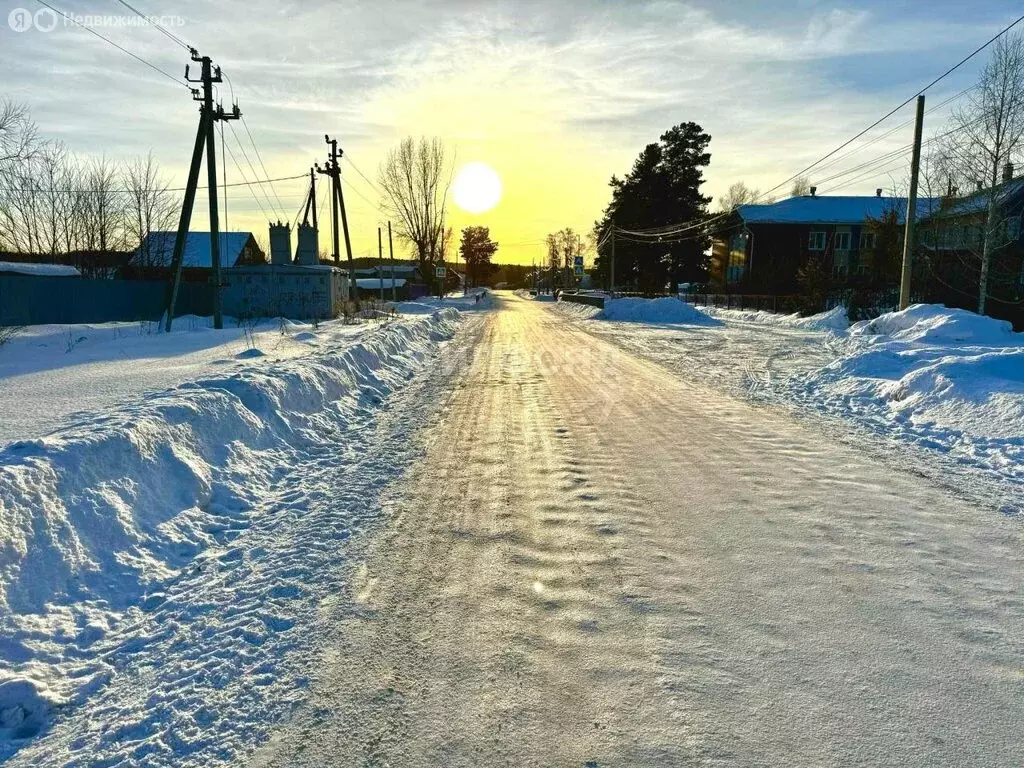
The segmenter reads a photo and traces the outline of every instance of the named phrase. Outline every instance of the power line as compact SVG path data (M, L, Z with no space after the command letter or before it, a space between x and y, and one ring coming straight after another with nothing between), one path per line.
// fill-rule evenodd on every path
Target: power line
M761 194L758 198L768 195L803 175L857 140L886 120L967 62L1017 25L1024 20L1024 15L1022 15L972 52L904 101L867 127L813 163L774 187Z
M124 189L82 189L66 187L61 188L49 187L41 187L37 189L19 188L2 188L0 191L11 193L20 193L55 192L89 194L101 194L105 193L130 194L135 191ZM180 192L187 191L185 187L170 187L139 190L146 193L159 192ZM236 187L253 186L265 183L261 181L243 181L223 185L227 187ZM295 176L280 177L270 180L276 182L289 181L308 178L308 174L300 174ZM196 186L196 190L204 190L209 188L205 186Z
M252 134L243 115L241 121L250 140L264 174L264 178L269 179L269 175L267 172L260 153ZM284 207L273 184L269 184L270 188L278 202L278 205L281 210L282 216L286 216ZM233 87L232 92L233 95Z
M352 167L357 173L370 187L374 192L383 197L384 196L380 189L351 161L350 157L346 154L344 158Z
M163 26L153 21L153 18L142 13L136 8L124 0L118 0L119 3L130 10L134 13L174 42L187 50L193 50L191 46L179 37L170 32Z
M237 145L252 172L254 179L256 179L262 193L270 209L273 210L274 206L266 192L262 181L259 181L259 175L247 154L245 149L232 125L231 129ZM239 165L239 170L243 178L247 180L247 178Z
M230 146L226 146L229 155L243 179L247 180L245 173L238 162ZM269 221L270 217L266 216L266 211L263 207L261 201L256 196L251 186L247 186L253 198L256 202L263 216Z
M44 0L36 0L37 2L100 39L141 63L178 85L191 88L185 81L174 76L140 56L116 43L90 27L83 24L71 16L49 4Z

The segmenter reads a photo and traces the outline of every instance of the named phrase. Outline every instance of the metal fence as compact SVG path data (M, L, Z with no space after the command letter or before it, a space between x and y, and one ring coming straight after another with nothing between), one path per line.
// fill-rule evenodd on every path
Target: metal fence
M128 321L159 320L165 309L167 283L159 281L109 280L27 275L1 275L0 280L0 325L16 326L58 323L71 324ZM192 314L206 316L213 314L213 288L205 284L182 283L174 312L177 316Z
M560 297L563 301L594 306L603 309L606 299L602 296L583 294L562 293Z

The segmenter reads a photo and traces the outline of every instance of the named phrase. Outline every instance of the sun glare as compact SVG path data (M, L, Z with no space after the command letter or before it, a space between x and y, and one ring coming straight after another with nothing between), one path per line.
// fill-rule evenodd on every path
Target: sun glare
M453 184L453 198L460 209L472 214L480 214L491 210L500 202L502 194L502 184L498 173L490 166L481 162L473 162L462 167L457 174Z

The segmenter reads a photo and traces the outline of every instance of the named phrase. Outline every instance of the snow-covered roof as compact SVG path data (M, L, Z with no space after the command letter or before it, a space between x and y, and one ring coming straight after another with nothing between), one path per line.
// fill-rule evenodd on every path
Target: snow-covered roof
M167 266L171 265L176 232L161 232L150 232L146 239L145 245L136 250L131 262L136 264L144 247L149 249L144 259L150 264ZM183 267L212 268L210 232L188 232L183 257ZM252 236L251 232L221 232L219 238L221 262L222 267L232 267L237 263L247 243Z
M900 222L904 220L906 203L906 198L867 196L816 196L804 195L769 204L750 204L738 206L737 213L747 223L808 224L842 224L853 225L860 224L870 218L879 219L896 205ZM918 199L918 218L924 218L938 202L931 199Z
M67 265L23 263L0 261L0 273L60 277L78 277L82 274L76 267Z
M390 278L378 279L380 278L357 278L355 282L357 287L361 289L379 289L382 282L384 288L391 288L393 283L396 288L403 287L407 281L401 278L395 278L393 282Z
M995 190L997 205L1001 206L1011 202L1013 198L1024 193L1024 176L1002 183L996 187L979 191L955 202L949 207L937 213L939 218L953 217L980 213L986 211L991 191Z

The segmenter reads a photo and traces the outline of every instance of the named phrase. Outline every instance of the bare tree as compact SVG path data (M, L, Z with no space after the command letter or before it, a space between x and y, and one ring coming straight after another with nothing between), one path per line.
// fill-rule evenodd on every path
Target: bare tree
M979 223L979 236L975 242L964 243L966 249L978 251L978 313L984 313L989 290L990 271L993 253L1005 244L1005 223L1000 211L1001 186L1000 182L1004 169L1012 173L1012 162L1019 160L1024 148L1024 37L1002 37L994 44L991 58L981 73L977 87L968 94L965 105L954 112L952 119L954 130L943 142L944 160L949 176L965 186L976 185L983 196L985 206L984 221Z
M732 184L724 196L720 197L718 201L719 210L723 212L730 212L736 209L740 205L754 203L761 195L757 189L750 189L744 182L740 181Z
M168 231L174 227L177 211L177 202L168 189L169 185L162 177L157 163L151 152L144 158L136 158L125 165L122 172L122 182L126 192L124 230L127 247L139 249L135 265L141 267L164 266L170 263L169 244L162 240L154 241L147 237L151 232Z
M4 98L0 103L0 171L9 164L23 161L33 154L38 145L37 130L35 125L32 121L27 106Z
M83 245L89 250L104 252L122 247L124 243L123 200L119 194L117 168L104 156L92 160L86 168L83 179L88 188L85 192L85 227Z
M790 197L807 196L810 191L810 180L805 176L800 176L793 180L790 191Z
M0 248L15 251L30 251L34 245L35 223L33 212L37 199L32 170L30 165L40 146L35 124L31 120L27 107L4 98L0 103Z
M378 170L379 183L385 194L385 206L398 221L397 235L415 247L422 271L431 262L442 260L451 239L451 229L445 226L445 215L448 193L451 182L451 167L443 142L437 137L430 139L408 137L390 152Z

